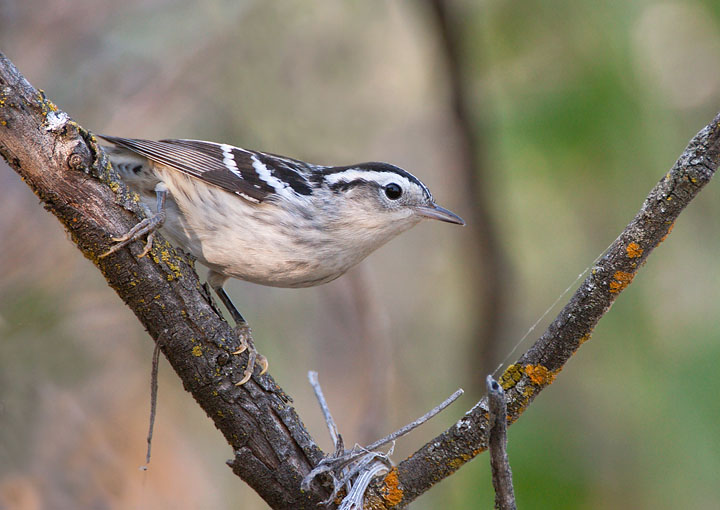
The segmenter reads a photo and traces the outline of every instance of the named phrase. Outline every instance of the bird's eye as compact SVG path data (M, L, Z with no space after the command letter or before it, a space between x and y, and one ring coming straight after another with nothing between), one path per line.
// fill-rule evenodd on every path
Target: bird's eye
M401 197L402 193L402 189L398 184L394 183L389 183L384 188L386 196L391 200L395 200Z

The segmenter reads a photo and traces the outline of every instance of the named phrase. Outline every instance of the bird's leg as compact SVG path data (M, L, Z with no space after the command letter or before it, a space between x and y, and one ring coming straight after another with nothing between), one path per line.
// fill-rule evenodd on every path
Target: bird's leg
M161 182L156 185L155 190L157 201L157 212L148 217L138 223L123 236L111 238L116 244L111 248L100 256L101 259L115 252L136 240L140 239L143 235L147 235L146 243L145 247L139 256L141 258L148 254L152 246L156 230L162 226L166 218L165 204L167 195L167 187Z
M266 357L258 353L254 345L250 328L248 324L232 302L222 286L215 287L215 292L228 310L236 324L235 330L240 342L240 348L231 354L237 355L243 353L246 349L248 352L248 364L241 380L235 384L238 386L245 384L253 375L254 367L256 363L260 365L261 371L259 375L263 375L268 369L269 365Z

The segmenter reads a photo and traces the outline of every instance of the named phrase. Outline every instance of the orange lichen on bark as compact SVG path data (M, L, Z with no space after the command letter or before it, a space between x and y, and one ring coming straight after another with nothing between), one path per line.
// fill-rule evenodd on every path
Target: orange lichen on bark
M400 503L403 498L403 490L400 488L397 468L393 468L386 476L384 480L383 493L383 497L389 506L394 506Z
M631 242L626 248L627 256L632 259L632 258L636 258L640 257L643 253L644 250L640 247L638 243L634 242Z
M545 386L551 384L555 378L555 374L546 367L541 365L525 365L525 371L528 376L535 385L540 386Z
M591 338L592 333L588 333L584 335L578 340L579 345L581 345Z
M612 293L618 293L625 289L632 281L634 277L634 274L621 271L617 271L613 276L613 280L609 284L609 291Z
M674 227L674 222L670 224L670 225L667 232L666 233L660 240L660 242L664 242L673 229Z

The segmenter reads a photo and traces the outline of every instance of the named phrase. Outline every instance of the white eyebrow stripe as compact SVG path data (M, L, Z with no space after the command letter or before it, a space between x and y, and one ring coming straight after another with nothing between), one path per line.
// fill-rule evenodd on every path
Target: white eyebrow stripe
M253 154L251 157L252 165L260 179L272 187L277 194L286 197L295 195L295 193L289 185L276 177L272 175L271 171Z
M324 180L330 185L340 182L350 182L360 180L373 181L383 186L393 182L403 185L405 187L410 187L411 184L418 185L401 175L391 172L370 171L354 169L349 169L343 171L325 175Z
M236 162L233 155L232 150L235 148L227 144L221 144L220 146L222 150L223 156L223 163L227 169L239 178L243 179L242 173L240 172Z

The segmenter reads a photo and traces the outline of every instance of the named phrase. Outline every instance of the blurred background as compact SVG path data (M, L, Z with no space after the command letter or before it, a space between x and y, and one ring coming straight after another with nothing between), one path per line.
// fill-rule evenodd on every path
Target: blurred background
M531 326L579 274L615 239L690 140L720 110L720 4L712 0L601 2L586 0L383 1L135 0L0 0L0 48L28 79L82 125L95 132L133 137L209 139L327 164L385 160L408 169L429 185L439 203L467 218L466 228L426 222L388 244L343 278L322 287L299 290L274 289L233 281L228 290L253 327L259 350L270 358L272 376L294 397L297 410L322 448L331 446L305 374L316 369L347 444L368 442L410 422L461 386L468 392L453 407L397 444L393 458L397 463L459 418L484 393L479 382L503 360ZM165 362L161 362L158 418L149 471L143 473L152 342L131 313L12 170L0 163L0 509L262 509L266 505L223 464L232 452ZM674 230L558 378L509 431L509 451L520 508L627 509L713 508L720 499L719 379L720 347L720 188L713 182L679 219ZM487 456L483 454L415 502L412 508L491 508L493 499ZM568 294L508 362L524 351L559 310Z

